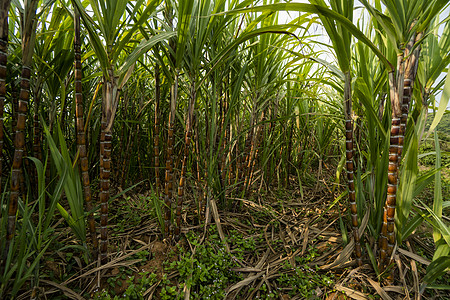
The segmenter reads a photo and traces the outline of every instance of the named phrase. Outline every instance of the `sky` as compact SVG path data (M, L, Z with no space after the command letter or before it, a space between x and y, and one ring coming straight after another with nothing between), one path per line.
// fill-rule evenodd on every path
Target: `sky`
M309 33L319 35L316 39L318 41L327 44L332 44L326 32L322 26L314 24ZM366 19L370 18L368 12L364 9L362 4L358 1L355 1L355 8L353 19L355 24L360 18L364 12L364 18ZM291 20L299 16L299 12L280 12L279 17L279 23L287 23ZM320 58L321 58L329 62L335 62L334 55L328 52L321 54ZM441 20L450 15L450 7L446 7L448 8L442 13L440 18ZM444 28L443 24L438 30L438 35L441 36ZM309 3L309 1L301 0L297 0L290 2L303 3ZM437 102L439 102L443 93L439 93L436 97ZM443 72L440 76L436 82L438 82L446 76ZM327 50L326 47L317 46L321 50ZM450 110L450 100L447 106L447 110Z

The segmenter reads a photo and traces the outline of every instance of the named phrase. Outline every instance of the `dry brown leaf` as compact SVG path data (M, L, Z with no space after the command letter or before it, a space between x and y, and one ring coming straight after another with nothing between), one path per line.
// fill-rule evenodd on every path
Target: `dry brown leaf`
M400 294L405 295L405 291L404 291L403 287L399 286L386 286L382 288L387 292L394 292Z
M302 233L303 240L302 245L301 257L302 256L303 256L305 252L307 247L308 241L309 226L307 224L303 232Z
M394 258L398 268L400 276L400 278L403 284L403 288L406 292L406 299L409 300L410 300L408 287L406 283L405 276L405 275L403 271L402 265L398 254L395 254Z
M431 263L431 262L424 258L407 250L399 248L398 247L398 251L402 254L411 258L418 262L423 264L427 266Z
M368 281L376 291L382 298L384 300L393 300L381 286L376 282L368 277L366 277Z
M419 286L419 278L416 264L414 260L411 260L410 262L411 266L412 274L413 272L414 287L415 295L416 295L415 299L419 299L421 298Z
M247 267L245 268L232 268L231 270L235 272L259 272L263 271L259 268Z
M229 254L231 254L230 248L226 240L226 238L221 225L220 218L215 199L214 197L209 197L209 202L212 212L217 228L219 235L219 236L224 244L226 249Z
M266 261L270 253L269 249L267 249L263 256L261 258L258 263L255 267L257 269L261 269L264 264Z
M144 246L145 246L149 243L145 243L144 241L137 239L132 238L134 239L132 240Z
M229 288L226 294L227 294L238 288L243 287L249 284L260 277L266 272L264 271L262 271L253 276L251 276L237 283Z
M185 283L183 291L184 295L184 299L187 300L191 299L190 298L190 287L186 286L188 285L186 284Z
M345 248L341 252L333 263L322 266L319 268L323 269L342 268L347 262L352 254L355 243L354 244L354 239L352 238ZM368 223L370 210L368 210L363 219L360 227L358 233L361 237Z
M290 226L286 225L286 230L288 234L288 235L291 239L291 243L292 241L293 246L297 244L297 241L295 236L292 231L291 232Z
M145 299L149 300L152 299L152 298L157 286L163 281L161 280L160 279L157 283L153 284L150 288L145 291L143 295L144 297L148 295L149 296Z
M128 266L140 261L142 261L142 259L129 260L125 262L119 263L120 262L133 255L149 248L153 245L151 244L147 244L149 245L144 246L125 255L117 258L104 265L88 271L78 276L71 279L66 280L63 284L65 285L81 278L85 277L94 273L105 269L112 268L118 266ZM85 267L88 268L92 266L92 264Z
M55 282L42 279L40 279L40 282L53 286L63 291L64 295L70 298L71 299L81 300L85 300L85 298L80 295L72 290L63 285L59 284Z
M356 300L365 300L369 299L366 295L360 292L343 286L339 284L335 286L336 290L343 292L349 297Z
M345 248L340 252L335 261L330 264L324 265L319 268L323 269L327 269L338 268L340 267L348 261L353 251L354 245L354 241L352 238L351 240Z
M274 254L276 254L275 250L271 247L267 233L267 230L271 223L270 222L265 226L264 230L264 234L267 245Z

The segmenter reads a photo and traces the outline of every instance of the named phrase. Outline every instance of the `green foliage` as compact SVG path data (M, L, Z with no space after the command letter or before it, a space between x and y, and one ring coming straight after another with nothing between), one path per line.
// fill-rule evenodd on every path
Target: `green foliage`
M107 281L110 287L114 288L117 285L122 285L122 280L126 280L127 288L122 295L116 295L112 297L108 291L104 289L100 292L96 293L93 297L93 299L110 300L126 299L127 300L143 300L145 292L158 281L155 273L141 272L137 274L139 275L137 281L134 276L125 275L125 273L113 277L109 277Z
M132 276L127 279L127 281L129 285L127 289L121 298L129 299L138 300L144 299L143 295L145 291L157 282L156 274L152 273L148 275L148 272L138 273L141 277L136 284L135 282L134 284L134 277Z
M187 237L189 242L195 249L194 253L187 252L181 248L180 251L181 260L173 262L169 265L168 270L177 270L180 274L179 281L182 286L185 285L189 288L192 299L223 299L225 296L225 289L242 278L242 276L231 270L239 265L233 257L226 250L224 245L219 238L217 232L216 233L213 225L210 229L211 234L206 242L200 245L197 235L189 234Z
M160 295L162 300L178 299L182 300L182 294L178 292L178 289L176 285L174 286L167 278L167 274L164 274L163 277L162 282L163 286L162 286Z
M89 166L93 190L100 187L98 154L102 113L117 120L111 126L113 141L111 178L115 187L143 181L152 187L154 178L154 126L156 87L154 65L161 67L159 116L161 129L158 137L161 172L166 159L174 165L173 179L179 179L184 146L189 149L186 159L186 194L204 193L206 200L216 197L220 209L231 209L235 198L254 199L253 191L291 185L292 177L297 178L303 198L303 186L329 185L320 177L338 167L333 193L340 186L345 160L343 142L344 90L351 89L355 138L355 179L359 219L370 211L368 229L363 237L378 238L386 196L390 117L388 73L394 70L397 55L416 29L424 30L424 38L414 46L422 49L412 100L401 170L396 223L399 243L408 237L424 221L432 226L436 250L424 281L429 286L447 270L442 263L449 255L448 224L443 217L449 208L450 181L444 171L450 164L450 115L446 110L450 92L449 61L450 21L438 19L439 11L448 4L443 0L393 1L361 1L372 20L353 20L354 1L311 0L309 4L278 1L220 1L103 0L42 1L36 20L37 28L36 43L25 50L21 46L24 5L29 2L12 1L9 17L9 40L4 123L3 180L12 161L17 95L21 88L17 81L23 55L35 49L29 107L44 117L39 121L46 138L27 123L25 137L43 141L44 159L31 158L31 167L24 166L25 190L18 207L16 234L9 252L5 256L7 267L1 275L1 297L10 292L16 296L24 286L39 286L40 259L54 237L53 221L56 210L63 216L77 241L77 245L57 244L54 250L63 249L67 265L65 280L74 268L74 251L87 252L81 178L76 166L75 94L72 90L73 36L72 32L73 10L79 10L83 21L81 48L83 68L83 98L91 101L85 105ZM226 288L243 278L232 270L247 252L257 251L257 241L231 229L227 241L233 249L232 256L225 249L212 226L206 240L200 243L197 236L187 235L193 250L180 249L180 259L166 268L180 273L178 280L162 277L159 289L162 299L182 298L186 286L194 299L223 299ZM152 193L148 196L129 197L110 202L116 216L113 228L118 231L138 226L150 216L156 219L162 232L164 228L162 196ZM329 286L330 275L308 268L285 265L278 279L280 286L295 286L293 293L311 298L317 285ZM124 296L130 299L141 299L143 290L156 283L155 274L135 274ZM314 26L322 26L328 34L336 61L325 61L318 50ZM166 157L168 111L175 112L173 157ZM199 139L184 145L190 103L195 111L194 133ZM5 237L8 192L2 189L1 240ZM277 17L280 11L303 12L287 24ZM310 248L308 254L297 262L301 266L310 263L318 253ZM259 290L269 298L281 295L263 284ZM108 83L114 83L112 94L97 92ZM111 288L125 279L121 276L107 279ZM274 218L268 210L252 215L257 218ZM431 143L420 140L431 135L435 126L438 135ZM26 140L27 156L36 155L30 141ZM423 209L417 208L413 201L425 198ZM430 170L423 173L417 167L417 160ZM347 233L345 218L340 218L341 231ZM425 120L429 108L436 112ZM344 199L342 195L335 199L334 206ZM442 90L439 108L435 100ZM50 182L44 182L47 166ZM279 222L273 222L274 231L280 228ZM145 258L149 254L143 251L137 258ZM442 22L443 34L438 33Z
M142 223L144 219L146 219L150 217L155 218L160 226L161 232L163 232L164 221L162 217L162 213L161 207L163 206L162 199L157 197L153 192L149 196L140 195L136 195L125 197L123 201L127 203L127 205L122 205L116 214L121 216L118 220L113 230L118 233L122 232L126 227L130 226L137 226Z
M312 245L308 249L308 254L301 257L296 257L296 267L294 267L287 261L284 263L277 279L277 283L279 287L292 287L292 290L288 291L290 296L300 295L303 298L310 298L316 296L316 288L322 288L327 287L332 288L334 284L334 275L331 273L322 273L318 267L312 267L308 264L315 259L314 258L318 256L317 251ZM291 272L292 268L295 272Z
M436 131L438 132L441 139L443 141L449 142L450 140L450 113L446 112L442 117L442 118L436 127ZM429 129L433 120L433 115L431 115L427 120L426 126L426 130L430 130Z
M424 166L431 167L436 164L435 145L433 141L428 141L420 145L419 151L419 160L420 164ZM449 141L445 141L441 139L440 142L441 146L440 146L443 151L446 151L441 153L441 160L442 166L450 166L450 145Z
M40 276L40 262L45 252L56 237L54 234L54 229L50 226L62 188L62 179L57 183L55 190L51 193L45 187L44 165L38 160L32 157L31 159L36 166L38 175L38 199L34 202L30 202L31 190L26 196L25 200L20 199L18 204L19 206L17 217L17 229L18 234L14 236L6 258L5 267L0 275L0 295L2 298L7 296L14 297L18 294L20 289L30 280L37 286ZM6 205L3 205L8 193L3 192L1 196L1 216L7 215ZM2 218L0 232L2 241L5 240L4 234L6 233L6 222L7 218ZM5 248L5 243L1 243L0 248L0 252L4 254ZM47 208L46 197L47 192L50 200ZM33 216L37 216L38 222L33 222Z
M43 130L45 131L52 159L56 166L58 174L62 181L64 190L70 209L70 214L58 201L57 207L62 216L67 222L77 237L84 246L86 246L86 229L83 194L82 189L81 182L78 170L74 165L70 156L69 148L68 150L65 139L59 126L57 126L57 136L59 144L58 147L46 125ZM60 151L58 148L59 145Z

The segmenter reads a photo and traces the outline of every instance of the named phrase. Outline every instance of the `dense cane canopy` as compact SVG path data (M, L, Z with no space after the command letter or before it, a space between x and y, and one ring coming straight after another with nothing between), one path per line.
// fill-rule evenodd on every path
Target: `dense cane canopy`
M0 220L0 299L42 298L63 295L70 298L185 299L327 298L349 295L379 294L382 298L448 296L450 259L449 188L450 139L448 105L450 94L450 4L444 0L321 0L299 1L267 0L60 0L0 0Z

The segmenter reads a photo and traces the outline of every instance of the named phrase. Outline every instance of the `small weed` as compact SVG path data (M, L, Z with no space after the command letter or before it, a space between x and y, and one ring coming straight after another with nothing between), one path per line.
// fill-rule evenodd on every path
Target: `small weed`
M127 282L128 286L125 292L121 296L115 295L111 296L111 295L108 291L104 289L100 292L94 295L92 299L111 300L125 299L130 300L143 300L145 291L157 282L157 275L153 273L149 274L149 272L143 272L139 274L139 279L135 280L135 276L128 276ZM126 277L125 273L122 273L116 276L108 278L107 282L113 289L116 284L122 285L122 280L120 279L125 279Z
M324 287L332 287L334 280L333 274L329 273L321 274L319 267L313 268L306 265L319 255L316 248L310 246L307 255L300 257L296 257L296 261L299 265L294 268L289 262L285 262L280 272L280 275L277 280L278 286L283 287L292 287L292 290L288 292L290 296L299 295L303 298L308 298L316 296L315 291L317 287L323 288Z
M167 270L177 270L180 274L179 278L180 285L190 287L191 299L223 299L225 296L225 288L240 280L243 277L231 270L238 265L233 258L225 249L225 247L218 237L215 227L212 226L210 238L204 244L200 244L194 234L188 234L187 238L192 245L196 250L193 255L180 247L181 260L170 263ZM174 299L173 295L174 290L173 287L166 286L164 293L173 296L169 299ZM240 243L246 244L241 237Z

